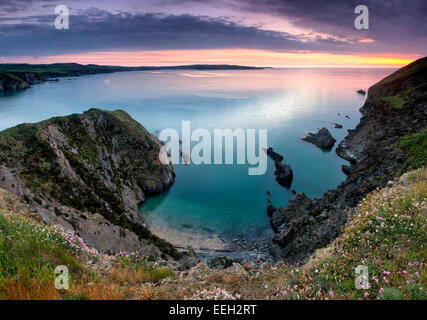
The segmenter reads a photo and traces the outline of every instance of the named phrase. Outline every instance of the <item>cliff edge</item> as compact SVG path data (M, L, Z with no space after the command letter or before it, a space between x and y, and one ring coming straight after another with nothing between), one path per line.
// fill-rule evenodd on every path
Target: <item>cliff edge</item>
M75 114L65 117L58 117L33 124L23 124L0 132L0 187L26 200L45 221L56 223L74 231L83 238L91 246L103 252L133 251L156 256L161 254L159 249L165 254L177 257L177 252L172 246L151 234L145 226L137 208L150 196L163 192L174 183L175 175L173 166L161 164L158 157L160 146L158 141L124 111L112 112L92 109L82 114Z
M310 199L302 193L297 194L290 200L287 208L278 208L272 213L270 221L275 233L273 240L275 245L272 254L288 262L305 261L316 249L324 247L341 234L341 227L354 212L358 203L370 192L379 187L383 187L407 169L416 168L426 164L427 160L426 148L427 104L427 57L418 60L392 74L370 88L366 102L360 110L363 116L358 126L353 130L349 130L349 134L339 145L336 151L338 155L352 163L347 179L334 190L327 190L322 199Z

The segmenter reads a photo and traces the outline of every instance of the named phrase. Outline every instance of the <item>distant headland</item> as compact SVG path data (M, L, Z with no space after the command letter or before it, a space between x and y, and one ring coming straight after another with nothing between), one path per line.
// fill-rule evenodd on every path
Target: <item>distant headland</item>
M184 65L172 66L140 66L136 67L116 66L108 66L92 64L84 65L73 63L56 63L54 64L0 64L0 93L13 92L28 89L31 85L43 82L61 77L73 77L85 75L131 71L148 71L171 70L236 70L246 70L265 69L260 67L220 64L215 65L205 64Z

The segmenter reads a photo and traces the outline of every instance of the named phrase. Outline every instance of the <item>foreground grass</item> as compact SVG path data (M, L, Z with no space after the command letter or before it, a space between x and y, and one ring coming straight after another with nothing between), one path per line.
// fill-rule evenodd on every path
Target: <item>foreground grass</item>
M416 169L426 164L427 158L427 128L425 128L419 132L400 138L397 144L408 156L405 162L405 169Z
M317 251L305 265L286 265L280 262L274 266L266 264L257 267L245 262L223 270L212 270L202 263L187 271L174 271L168 268L158 266L154 258L123 252L115 256L104 256L87 247L82 239L57 227L47 225L23 214L4 212L0 213L0 299L241 299L398 299L427 299L427 223L427 170L423 168L404 174L392 187L377 190L369 194L359 205L355 213L344 227L342 235L326 248ZM57 290L54 285L54 267L62 263L70 268L70 290ZM362 274L355 269L360 265L367 272ZM88 259L93 260L92 264L87 264ZM112 264L105 268L101 268L106 264Z
M179 278L158 288L152 294L152 298L184 298L197 299L201 298L216 299L239 297L246 299L343 299L347 300L390 299L427 299L427 275L426 271L427 251L427 169L421 169L404 174L392 188L379 189L368 195L359 205L356 212L344 227L342 235L326 248L317 251L305 265L286 265L279 262L276 266L264 265L257 268L243 262L244 271L212 271L200 264L188 273L181 273ZM355 270L359 266L366 267L367 273L363 274Z
M136 262L133 255L124 253L117 258L117 262L103 274L88 269L86 264L89 259L94 266L102 259L97 251L88 247L81 238L58 227L47 225L24 215L0 212L0 299L11 299L15 300L32 299L54 300L59 299L126 299L138 293L138 285L148 282L155 282L173 274L168 268L158 268L148 257L139 257ZM65 265L69 268L70 280L70 290L56 290L55 285L55 278L54 271L57 265Z
M342 236L335 241L331 247L318 254L325 256L310 263L299 272L292 271L297 275L288 280L288 284L279 292L285 297L309 298L370 299L427 299L426 263L427 253L427 172L424 168L403 175L397 186L376 191L368 195L361 203L356 214L345 226ZM355 269L359 264L367 267L368 273L360 289L356 289L355 284L356 273Z

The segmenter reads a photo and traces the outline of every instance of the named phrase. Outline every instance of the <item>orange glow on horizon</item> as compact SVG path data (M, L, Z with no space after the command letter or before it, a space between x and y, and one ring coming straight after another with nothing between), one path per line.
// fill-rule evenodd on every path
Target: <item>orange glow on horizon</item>
M285 52L251 49L206 49L204 50L158 50L136 51L118 51L90 52L84 53L37 57L22 57L18 58L0 57L0 63L42 63L73 62L83 64L115 65L128 66L157 66L203 64L231 64L264 67L400 67L406 65L419 57L404 57L398 54L390 55L354 55L306 52Z

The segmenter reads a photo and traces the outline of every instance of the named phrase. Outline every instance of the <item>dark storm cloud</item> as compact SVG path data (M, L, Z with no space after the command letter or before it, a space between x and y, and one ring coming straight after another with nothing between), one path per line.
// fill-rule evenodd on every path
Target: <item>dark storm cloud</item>
M404 51L410 48L427 52L427 0L329 0L325 1L313 0L259 0L255 1L233 0L233 6L243 11L260 13L261 12L272 15L285 17L297 26L312 29L318 32L328 33L340 37L364 37L373 39L379 42L377 47L400 49ZM370 24L369 30L358 31L354 27L354 10L356 6L363 4L369 8Z
M326 33L336 37L355 38L370 38L376 41L375 45L370 46L370 49L379 52L387 50L392 50L402 52L417 52L421 54L427 54L427 0L255 0L217 0L224 6L241 12L260 13L278 17L282 17L291 22L296 26L307 29L311 29L317 32ZM354 10L356 6L361 4L368 6L370 17L370 30L355 30L354 25L355 14ZM210 0L159 0L170 4L174 3L179 4L187 3L198 4L202 3L209 4ZM358 50L364 50L362 45Z
M4 15L6 13L15 13L20 11L24 11L28 9L28 7L34 4L47 5L50 3L56 3L59 1L55 0L0 0L0 15Z
M319 39L305 42L287 33L264 30L254 27L243 26L232 22L221 19L189 15L170 15L149 13L143 14L118 13L114 14L109 12L93 8L70 16L70 30L56 30L53 25L56 15L34 16L28 16L24 18L0 18L0 43L5 44L0 47L0 56L27 55L46 55L81 52L90 50L145 49L149 50L162 49L201 49L224 48L249 48L293 51L298 50L326 50L332 45L340 48L344 43Z

